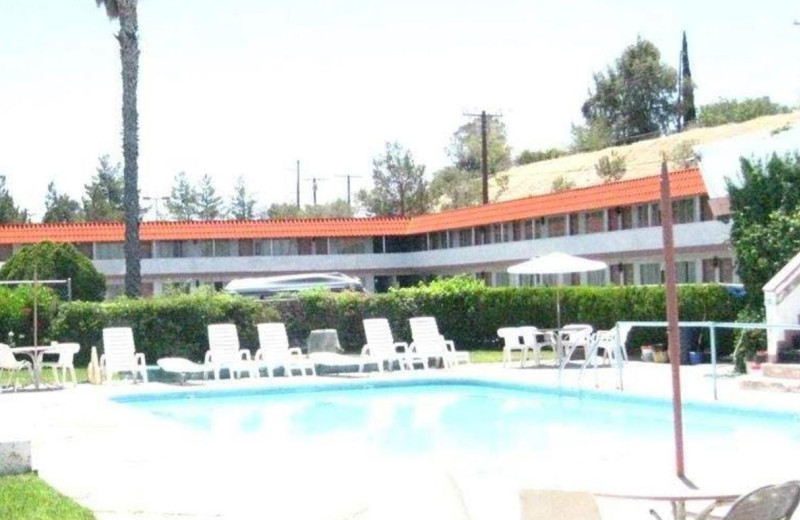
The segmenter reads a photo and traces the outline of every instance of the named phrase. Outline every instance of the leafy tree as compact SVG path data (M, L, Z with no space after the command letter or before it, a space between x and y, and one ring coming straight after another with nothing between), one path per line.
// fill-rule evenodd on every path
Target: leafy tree
M572 137L571 151L576 153L599 150L612 146L615 141L614 133L609 122L604 117L598 117L582 125L572 125L571 129Z
M692 78L688 53L688 45L685 30L683 34L681 56L681 102L678 108L680 121L679 126L683 128L692 123L696 120L696 110L694 100L694 85Z
M166 201L166 206L171 218L175 220L192 220L198 216L198 193L189 181L185 172L180 172L175 176L169 197Z
M678 143L670 152L668 155L669 161L674 168L679 169L686 169L696 167L700 158L698 153L694 151L694 145L697 144L695 140L683 140Z
M303 212L306 218L349 218L354 216L353 210L346 200L340 198L325 204L319 204L315 206L309 205L306 206Z
M676 71L671 67L661 62L659 50L651 42L638 38L636 43L626 48L613 67L608 67L606 71L594 74L594 90L583 105L582 112L589 127L598 120L605 121L610 128L615 142L630 143L642 138L667 131L675 120L676 110L674 101L676 89Z
M514 161L517 166L519 166L552 159L567 155L567 151L556 148L552 148L545 150L534 151L525 149L518 155Z
M438 201L442 209L453 209L473 205L480 202L482 194L482 182L479 174L450 166L437 171L434 175L430 185L430 191L433 199Z
M411 215L424 213L429 209L428 184L424 176L425 170L424 165L417 165L410 151L404 148L397 142L392 143L386 142L384 153L373 159L373 187L371 191L361 190L357 193L357 198L370 214L382 216Z
M800 153L783 157L774 156L767 162L752 162L743 158L741 162L741 187L729 182L728 189L733 219L731 238L738 262L738 273L746 289L748 302L752 308L761 308L763 304L762 286L783 267L800 249Z
M0 174L0 225L15 224L29 222L30 217L27 210L19 208L15 203L6 185L6 177Z
M105 278L94 266L90 259L79 252L72 244L65 243L41 242L36 244L24 247L10 257L0 270L0 278L4 280L32 280L35 266L38 279L72 279L72 299L91 301L99 301L103 299L105 291ZM67 287L54 285L53 289L59 293L64 300L67 296Z
M52 180L48 185L48 189L45 201L45 213L42 221L46 223L57 222L74 222L83 220L82 212L80 203L67 195L58 193Z
M124 177L125 264L125 294L130 297L139 296L141 287L141 271L139 235L138 147L138 122L137 93L139 58L137 0L95 0L98 6L104 6L108 17L119 21L120 30L116 37L120 47L122 86L122 113L123 135Z
M757 98L748 98L740 100L733 100L721 99L716 102L701 107L698 119L700 126L709 127L731 123L744 122L761 116L788 113L792 110L788 107L777 103L773 103L768 96Z
M293 219L304 218L304 213L302 208L298 208L297 204L287 203L273 203L262 215L263 218L276 219Z
M447 151L455 167L462 170L481 173L482 146L481 125L480 120L474 119L459 127L453 135ZM488 118L487 150L488 154L488 171L490 175L508 169L511 165L511 149L507 142L507 133L504 123L496 117Z
M612 151L611 154L601 157L595 165L595 173L605 181L603 182L610 182L620 180L624 175L626 171L625 156L620 156Z
M101 156L99 160L99 165L96 170L96 175L92 178L91 183L85 186L85 195L82 201L85 219L90 222L103 221L122 221L124 216L124 194L123 179L120 171L121 167L119 163L112 166L108 156Z
M210 176L207 173L202 179L199 191L197 193L197 215L200 220L215 220L221 217L222 213L222 198L216 195L216 191Z
M575 187L575 183L573 181L565 179L564 176L558 176L553 182L551 188L551 192L558 192L571 189Z
M229 212L231 217L238 220L249 219L253 219L254 215L255 199L247 190L243 177L240 176L237 180L234 190L234 195L230 203Z

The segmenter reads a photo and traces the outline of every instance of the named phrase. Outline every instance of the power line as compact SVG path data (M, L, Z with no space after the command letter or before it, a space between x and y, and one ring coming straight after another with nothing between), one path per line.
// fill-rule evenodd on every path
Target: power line
M307 182L312 182L313 204L315 207L317 204L317 198L318 182L325 181L329 179L318 177L311 177L303 179Z

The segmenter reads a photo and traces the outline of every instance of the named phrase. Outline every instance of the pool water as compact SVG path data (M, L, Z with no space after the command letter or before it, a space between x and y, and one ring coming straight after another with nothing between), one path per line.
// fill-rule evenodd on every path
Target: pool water
M588 456L600 449L609 455L671 445L673 432L671 403L667 400L591 391L561 391L551 388L463 379L326 385L240 390L205 390L174 394L122 397L115 400L204 433L255 441L265 446L319 447L323 451L355 449L362 453L398 457L429 456L484 456L489 458L531 456L569 451L573 454L584 452ZM743 446L768 446L784 454L797 453L800 446L800 417L796 414L705 404L688 404L683 407L687 450L716 450L722 453L734 453Z

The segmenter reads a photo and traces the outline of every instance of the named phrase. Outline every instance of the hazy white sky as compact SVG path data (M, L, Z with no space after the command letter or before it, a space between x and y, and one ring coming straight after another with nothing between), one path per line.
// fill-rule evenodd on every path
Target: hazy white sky
M571 122L577 122L594 71L603 69L640 35L655 42L667 62L677 65L682 29L687 31L697 102L702 104L719 98L768 95L781 103L797 105L800 100L800 27L791 23L800 16L797 0L734 1L532 0L295 0L291 2L252 0L140 0L140 186L143 197L167 195L175 172L186 171L194 180L211 173L219 191L228 196L237 177L242 174L261 205L294 201L294 161L300 158L303 177L320 176L320 201L346 196L344 174L360 175L353 187L368 185L372 159L389 139L401 141L430 172L448 163L444 149L467 111L502 111L514 150L567 145ZM6 176L14 197L41 219L47 182L54 180L58 188L79 199L102 153L121 160L121 100L116 26L92 0L0 0L0 173ZM303 202L310 202L310 182L303 182Z

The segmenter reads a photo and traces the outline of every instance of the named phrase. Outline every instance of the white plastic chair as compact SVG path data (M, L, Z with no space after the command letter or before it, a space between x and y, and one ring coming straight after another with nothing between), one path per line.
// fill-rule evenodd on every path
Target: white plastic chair
M363 319L363 325L367 342L363 347L361 354L360 371L363 371L365 364L375 363L379 371L383 371L383 363L387 362L390 370L394 361L398 362L400 369L412 368L419 363L423 369L427 368L427 361L425 357L411 351L407 343L394 341L390 325L386 318Z
M547 331L543 331L533 326L524 326L519 328L523 341L523 349L521 363L523 367L527 355L527 351L531 351L535 366L539 366L541 349L546 347L552 349L558 358L557 343L554 333Z
M111 381L115 373L130 372L134 375L134 382L138 373L145 384L148 380L144 353L136 353L132 329L128 327L103 328L103 353L100 358L101 377L104 377L106 382Z
M600 330L595 332L591 336L590 346L584 362L585 367L593 364L596 368L597 364L597 358L602 348L603 364L609 364L613 362L621 363L628 360L625 344L631 327L616 327L609 330ZM619 338L616 336L619 328Z
M268 376L275 376L275 369L279 366L283 366L287 376L293 376L293 370L299 370L302 376L309 370L312 376L317 374L313 362L303 359L301 349L296 347L290 347L284 323L276 322L274 323L261 323L257 325L260 349L256 352L255 361L258 366L265 366Z
M23 370L27 370L32 380L33 380L33 374L30 362L17 360L10 348L7 344L0 343L0 388L2 385L2 373L7 370L10 374L6 384L11 385L13 379L13 386L16 390L17 378L19 371Z
M570 324L564 326L559 332L559 347L560 351L559 356L562 365L567 365L578 348L583 348L584 360L588 356L593 328L591 325L583 324Z
M253 362L249 351L240 347L237 329L235 324L212 324L208 326L209 349L205 355L205 364L219 381L221 370L228 369L231 378L235 379L243 372L248 372L251 378L258 377L258 368Z
M470 363L469 352L457 352L453 341L445 339L439 332L435 317L418 317L409 319L412 335L412 340L411 349L416 353L424 357L430 358L441 359L444 367L448 368L455 365L460 362Z
M73 386L77 386L74 364L74 356L80 349L79 343L65 343L51 342L52 348L44 353L50 355L54 354L58 355L58 359L55 361L41 363L43 369L48 367L52 369L54 382L66 385L67 377L68 372L71 376ZM59 378L59 370L61 370L61 378Z
M519 327L504 327L497 330L497 335L502 338L504 343L503 348L503 367L506 367L506 364L511 362L511 357L514 352L520 352L520 366L523 367L524 355L526 348L522 340L522 334Z

